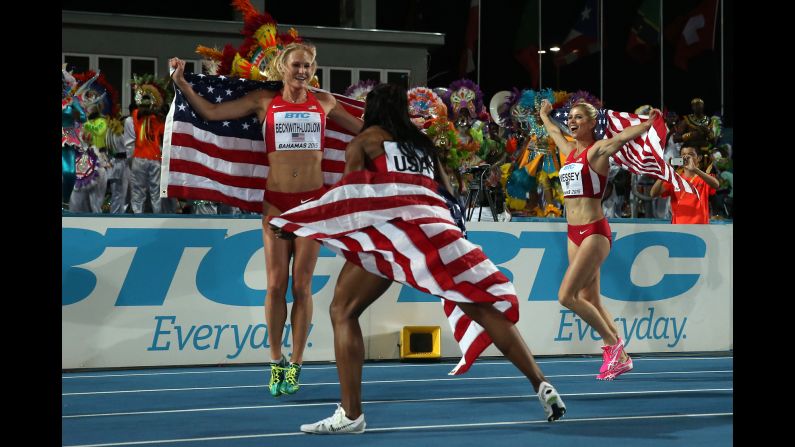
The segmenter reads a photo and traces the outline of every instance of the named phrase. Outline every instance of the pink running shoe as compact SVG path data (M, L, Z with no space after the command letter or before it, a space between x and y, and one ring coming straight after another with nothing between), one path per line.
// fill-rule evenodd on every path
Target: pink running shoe
M608 345L606 345L601 347L602 351L603 362L600 368L600 373L604 372L608 369L608 365L610 357L611 347Z
M614 363L612 367L606 371L596 376L597 380L612 380L620 375L633 369L633 363L631 358L627 353L627 359L623 362L617 361L619 362Z
M624 344L623 340L619 336L617 343L614 345L607 345L602 347L603 353L603 363L600 369L600 373L604 373L611 368L614 364L618 362L620 355L624 348Z

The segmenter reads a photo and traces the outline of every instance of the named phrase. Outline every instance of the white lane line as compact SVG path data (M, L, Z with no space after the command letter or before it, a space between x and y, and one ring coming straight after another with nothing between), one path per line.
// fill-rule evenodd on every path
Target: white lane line
M63 447L110 447L123 446L205 441L222 441L238 439L267 438L306 435L302 432L285 432L283 433L271 433L214 437L188 438L119 442L95 444L68 445ZM407 431L414 430L425 430L459 428L471 428L520 425L550 424L546 421L533 420L535 421L514 421L434 425L414 426L404 426L373 428L365 430L369 432ZM568 423L639 420L692 418L699 417L718 417L733 416L733 412L720 413L682 414L651 415L647 416L632 416L564 419L558 420L555 424ZM339 438L342 440L350 438Z
M134 393L163 392L210 390L238 389L251 388L266 388L268 385L263 384L259 385L245 385L202 387L178 388L165 388L125 390L100 391L84 392L62 393L62 396L100 395ZM487 377L470 377L448 378L416 379L362 381L362 384L405 383L412 382L434 382L457 381L482 380L500 380L523 379L527 380L526 376L491 376ZM733 370L710 370L708 371L680 371L623 373L624 377L636 375L695 374L710 373L733 373ZM575 374L547 375L548 378L581 377L595 377L593 373L587 374ZM324 382L320 383L302 383L301 386L316 386L339 385L338 382Z
M254 369L228 369L225 367L221 367L217 370L209 370L209 366L207 371L180 371L164 372L136 373L69 375L75 373L62 373L62 379L81 379L123 377L150 376L194 374L217 374L240 373L261 373L269 371L269 367L258 368ZM428 364L405 364L387 365L365 364L364 369L377 368L418 368L437 367L442 366L448 368L455 366L455 363L432 363ZM733 359L733 357L706 357L690 358L686 357L666 358L633 358L633 362L646 361L669 361L692 360L714 360ZM596 359L536 361L536 363L541 364L574 363L601 363L602 359ZM511 365L510 361L496 361L492 362L477 362L473 367L489 365ZM323 370L336 369L336 365L326 366L314 366L308 365L301 368L304 370Z
M228 407L196 408L184 409L143 411L68 415L62 416L63 419L96 417L145 415L202 412L229 411L260 409L281 409L297 407L330 406L334 404L326 402L318 403L285 404L273 405L244 406ZM657 390L620 391L606 392L572 393L563 393L560 395L566 397L583 396L614 395L677 394L713 392L733 392L733 388L714 388L710 389ZM523 395L480 396L437 398L417 399L383 400L365 401L362 404L382 404L432 402L499 399L528 398L537 396L533 394L525 394Z

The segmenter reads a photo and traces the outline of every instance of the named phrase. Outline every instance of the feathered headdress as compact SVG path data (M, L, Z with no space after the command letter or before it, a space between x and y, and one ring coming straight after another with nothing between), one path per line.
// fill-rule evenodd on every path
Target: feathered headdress
M78 83L74 77L71 72L67 71L66 68L67 64L64 63L62 66L62 99L65 99L73 95L77 89Z
M565 91L554 91L554 102L552 102L553 108L557 108L565 105L570 98L572 93Z
M119 94L115 89L107 80L103 74L91 70L74 75L75 80L82 85L81 89L81 93L77 96L85 110L90 113L92 108L102 115L109 116L114 116L118 114L120 106L119 101Z
M454 118L458 116L461 110L467 109L471 117L475 118L479 116L483 106L483 95L478 85L468 79L461 79L451 83L448 88L447 95L443 98L447 107L451 111Z
M447 108L441 98L432 90L425 87L415 87L407 91L408 101L409 115L414 118L437 118L443 116L447 116Z
M171 103L171 94L166 88L168 80L164 79L160 79L151 74L139 75L134 74L130 83L135 93L134 100L137 105L142 106L151 105L153 109L159 109L165 103Z
M364 101L368 93L374 89L380 82L373 80L362 80L357 83L353 84L348 87L344 93L344 96L352 98L359 100Z
M552 103L555 99L554 92L548 88L537 92L531 89L523 90L513 114L515 119L523 120L528 129L530 134L536 136L538 141L549 136L545 128L538 118L540 111L542 101L546 100Z
M580 90L571 95L568 101L567 106L569 108L578 103L584 102L588 103L592 105L598 110L602 109L603 105L600 99L586 91Z
M232 5L235 9L243 14L244 24L241 34L245 36L243 43L236 49L230 44L226 44L223 51L199 45L195 52L212 61L204 64L214 70L211 74L223 75L256 80L266 80L273 77L272 68L272 62L280 52L290 43L303 41L294 28L289 29L287 33L278 33L277 23L268 12L261 13L251 4L250 0L233 0Z
M464 155L461 150L461 143L456 130L452 122L448 121L447 116L442 116L428 120L428 126L425 132L439 150L440 158L444 164L456 170L460 167L462 159Z

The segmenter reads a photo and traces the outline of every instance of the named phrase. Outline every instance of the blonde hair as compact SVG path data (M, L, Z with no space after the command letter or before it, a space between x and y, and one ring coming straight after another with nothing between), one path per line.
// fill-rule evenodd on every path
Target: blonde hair
M592 132L595 139L596 137L596 131L597 127L596 123L598 115L598 111L592 104L588 103L583 100L583 101L577 103L571 107L571 111L576 107L580 107L589 118L595 123Z
M573 109L576 107L579 107L583 109L586 115L587 115L594 121L597 119L598 113L597 109L591 104L584 101L577 103L570 108Z
M317 69L316 52L316 46L303 42L294 42L287 45L268 65L266 69L266 75L269 80L283 80L283 73L288 70L286 64L289 54L297 50L302 50L310 54L312 60L311 67L310 80L314 75Z

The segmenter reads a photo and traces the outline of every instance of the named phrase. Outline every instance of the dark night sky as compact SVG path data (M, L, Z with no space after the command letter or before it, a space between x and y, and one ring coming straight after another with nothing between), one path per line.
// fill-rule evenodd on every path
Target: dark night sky
M607 107L630 112L642 104L660 105L660 72L659 45L653 48L651 61L641 64L630 58L625 50L630 27L643 0L627 0L618 2L605 2L604 98ZM458 67L463 47L470 1L377 0L377 27L383 29L408 30L445 33L445 46L431 51L428 78L431 87L446 86L460 77ZM530 86L530 77L513 56L514 43L520 31L520 18L528 0L482 0L482 33L480 85L487 101L495 92L513 87L526 88ZM687 72L673 66L674 42L665 40L664 98L666 107L680 113L689 113L689 100L698 95L705 100L707 113L718 113L720 106L720 35L718 30L715 49L692 59ZM62 9L228 20L235 20L233 8L225 1L177 1L145 0L129 3L88 0L62 1ZM543 56L542 86L571 91L583 89L599 95L599 55L598 51L556 71L551 52ZM280 24L339 26L340 2L331 0L304 2L312 7L295 8L295 2L267 0L268 10ZM554 1L542 0L542 35L544 47L562 43L587 0ZM733 114L733 4L728 0L725 7L725 124L731 125ZM703 0L664 1L663 26L697 7Z

